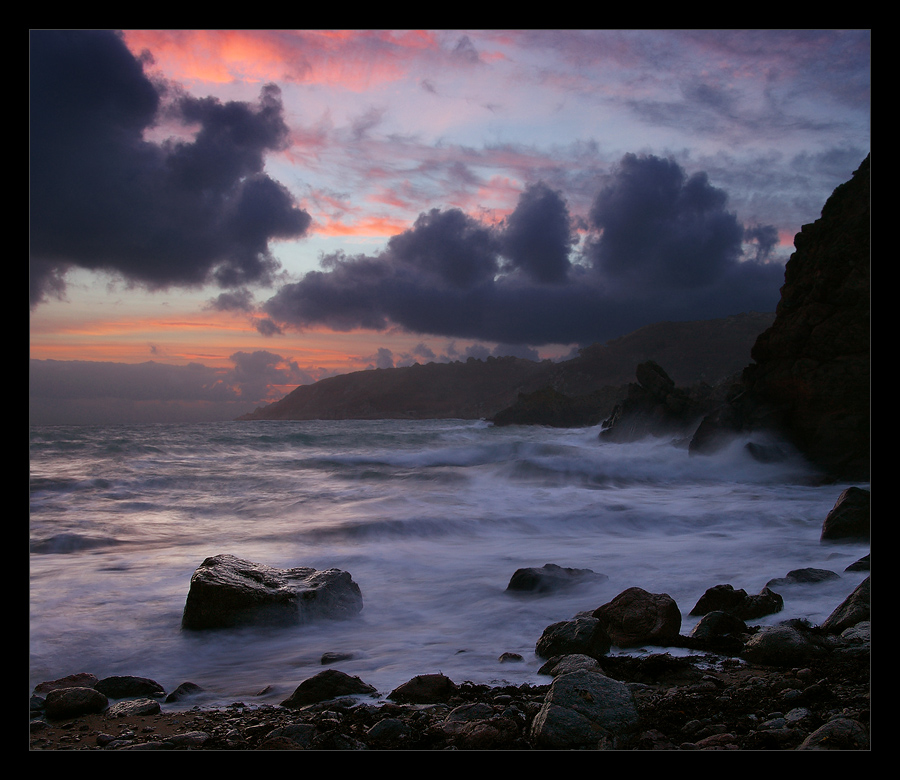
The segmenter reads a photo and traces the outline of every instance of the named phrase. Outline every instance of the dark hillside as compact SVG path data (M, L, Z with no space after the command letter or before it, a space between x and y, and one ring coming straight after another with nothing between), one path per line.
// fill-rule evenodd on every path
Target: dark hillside
M547 361L537 362L510 357L452 363L433 363L400 368L361 371L330 378L299 387L279 401L240 418L244 420L377 419L488 419L515 402L520 393L532 393L548 386L566 395L579 396L607 389L611 405L619 395L608 388L620 388L633 380L636 364L654 359L680 384L713 383L740 370L747 364L753 342L773 321L774 313L746 313L723 319L697 322L667 322L648 326L621 338L582 349L577 357L558 363Z

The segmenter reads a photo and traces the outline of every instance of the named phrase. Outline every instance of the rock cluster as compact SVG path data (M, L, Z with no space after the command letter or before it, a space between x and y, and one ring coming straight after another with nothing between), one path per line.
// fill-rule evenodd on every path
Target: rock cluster
M860 623L825 650L798 645L796 655L780 655L772 665L711 656L677 657L664 653L606 657L601 661L572 653L547 663L548 685L490 686L454 682L440 674L421 675L379 699L364 682L341 673L317 675L301 687L319 691L303 704L249 706L241 702L215 709L192 708L162 713L158 696L117 701L100 711L94 708L50 712L51 691L33 696L30 744L32 750L498 750L599 749L642 750L869 750L869 623ZM57 687L57 698L84 699L87 682L83 675L42 685Z

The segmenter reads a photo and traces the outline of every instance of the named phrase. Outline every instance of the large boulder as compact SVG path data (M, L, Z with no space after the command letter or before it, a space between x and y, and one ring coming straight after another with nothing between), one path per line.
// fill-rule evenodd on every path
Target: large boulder
M165 690L161 685L152 679L134 676L112 676L99 680L93 687L111 699L120 699L144 697L152 697L157 698L165 696Z
M298 624L314 618L346 618L358 614L362 608L362 596L358 586L347 572L338 569L318 570L306 567L279 569L224 554L206 558L193 574L182 618L182 627L191 630L233 627L244 625L287 625Z
M846 489L841 493L832 509L826 517L822 527L821 541L868 541L870 537L870 491L853 486Z
M867 577L832 613L822 624L821 628L830 633L841 633L846 629L865 621L869 621L871 614L870 587L870 577Z
M751 636L745 644L741 654L744 659L756 664L772 666L791 666L807 662L813 659L823 657L830 647L813 633L796 624L790 622L764 628Z
M458 687L451 679L440 673L418 675L399 686L389 693L388 698L394 701L407 703L422 704L444 702L451 698L456 692Z
M352 676L338 670L329 669L321 672L303 681L286 700L282 701L282 706L291 709L298 709L308 705L324 701L328 701L345 696L372 695L377 693L376 689L356 676Z
M82 715L102 712L107 709L109 703L107 697L102 693L92 688L78 687L66 687L51 690L47 694L44 705L46 714L49 719L56 720L78 717Z
M609 636L611 643L618 647L632 647L644 644L666 645L670 642L678 639L681 626L681 613L675 601L667 594L652 594L640 588L633 587L624 591L610 602L596 609L592 614L601 624Z
M632 692L624 683L592 671L577 671L555 677L549 689L541 708L532 722L531 734L537 745L543 749L616 748L622 739L632 733L639 723L639 717Z
M611 645L611 640L600 621L592 616L578 616L571 620L554 623L546 628L536 644L535 652L540 658L548 659L567 654L578 654L598 659L606 655Z
M784 604L783 599L779 594L765 586L759 594L749 596L744 589L735 589L731 584L721 584L710 588L702 595L690 613L691 616L701 616L714 611L721 611L737 617L742 620L751 620L779 612L783 609Z

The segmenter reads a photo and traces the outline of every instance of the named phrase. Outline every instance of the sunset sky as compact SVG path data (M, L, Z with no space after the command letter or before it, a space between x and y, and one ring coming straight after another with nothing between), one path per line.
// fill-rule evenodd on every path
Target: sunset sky
M581 345L607 341L654 322L715 318L750 310L774 311L795 233L819 217L825 199L860 166L870 147L870 31L861 30L522 30L340 31L129 30L30 32L30 421L37 424L227 420L286 394L298 385L348 371L507 354L559 360Z

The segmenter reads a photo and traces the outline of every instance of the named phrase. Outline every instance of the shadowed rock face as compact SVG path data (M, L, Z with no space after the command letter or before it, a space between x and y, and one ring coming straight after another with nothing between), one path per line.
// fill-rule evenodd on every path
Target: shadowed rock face
M821 218L811 225L805 225L795 238L796 251L788 263L774 324L758 338L751 354L756 363L745 371L745 383L756 398L773 408L780 424L800 450L812 461L834 475L852 479L869 479L870 369L870 165L867 157L851 180L836 189L823 208Z
M743 370L741 393L706 419L694 437L691 452L712 451L721 435L741 431L774 430L787 438L811 462L833 480L868 481L870 462L870 163L868 156L850 180L836 189L823 208L820 220L804 226L794 239L796 250L786 267L780 301L773 324L758 337L750 355L755 362Z

